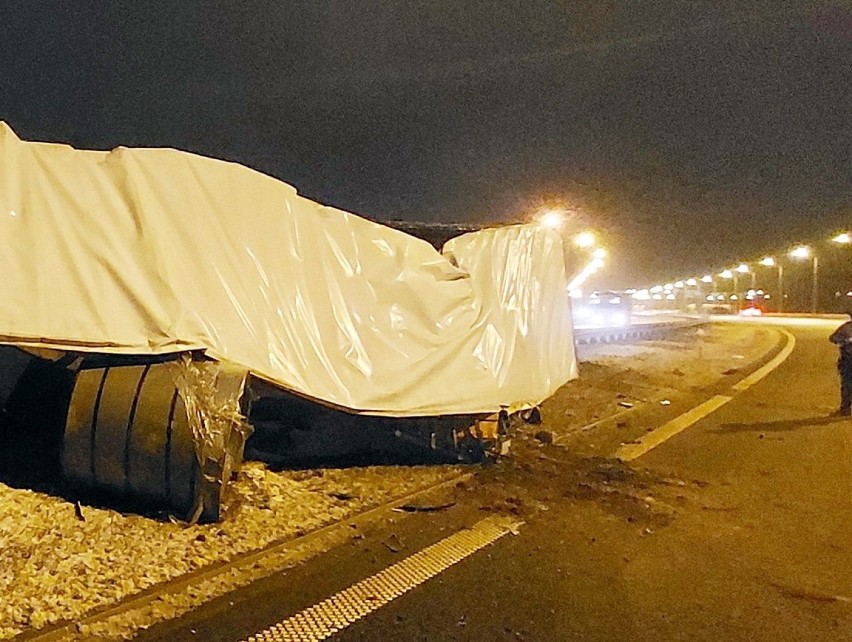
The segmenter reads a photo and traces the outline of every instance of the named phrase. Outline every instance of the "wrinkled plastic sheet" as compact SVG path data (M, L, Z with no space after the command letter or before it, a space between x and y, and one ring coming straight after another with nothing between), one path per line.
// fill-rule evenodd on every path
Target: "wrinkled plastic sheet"
M154 355L198 350L288 390L335 407L375 415L410 416L485 413L536 405L577 374L561 235L534 225L511 226L468 234L449 241L443 254L417 238L299 196L291 186L242 166L168 149L117 149L111 152L78 151L64 145L22 142L0 122L0 272L5 276L0 305L0 342L25 347L117 354Z
M202 482L196 489L196 504L189 519L192 523L202 517L207 521L214 521L229 510L233 499L228 491L231 474L239 470L242 463L245 444L252 431L252 427L245 418L243 404L248 374L246 370L218 362L193 360L188 354L170 364L173 380L186 409L188 422L191 429Z

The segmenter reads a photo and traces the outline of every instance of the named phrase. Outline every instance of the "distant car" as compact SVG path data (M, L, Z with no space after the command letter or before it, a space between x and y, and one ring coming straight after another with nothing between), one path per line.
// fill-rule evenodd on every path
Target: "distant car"
M749 316L753 317L757 316L761 316L763 313L762 309L756 306L749 306L740 310L739 313L740 316Z
M592 292L587 298L575 300L572 304L573 316L576 325L591 327L621 327L629 324L631 320L632 302L630 297L614 291Z
M702 311L707 314L714 315L727 315L735 313L732 305L725 303L715 303L713 304L704 304L702 307Z

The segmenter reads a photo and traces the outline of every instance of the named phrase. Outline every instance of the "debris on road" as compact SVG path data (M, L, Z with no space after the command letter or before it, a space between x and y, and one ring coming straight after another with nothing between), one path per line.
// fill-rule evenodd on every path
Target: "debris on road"
M553 443L554 439L552 432L547 430L541 430L535 433L534 438L538 441L545 444L549 444Z
M826 603L840 602L847 603L852 603L852 598L847 596L830 594L785 586L777 583L772 583L772 586L779 590L784 597L795 599Z
M393 509L394 512L404 512L408 513L421 512L438 512L446 510L456 505L456 501L437 505L421 505L405 504Z
M29 630L79 618L93 609L116 603L153 586L289 538L344 520L368 509L445 480L461 472L457 467L395 466L273 473L257 462L247 463L233 487L241 502L227 521L218 524L192 525L67 502L64 498L0 484L0 633L0 639L7 639ZM184 607L170 604L159 609L170 618ZM214 588L217 594L229 589L220 580ZM140 623L127 621L123 626L137 627ZM334 495L352 497L344 502Z
M401 541L398 536L394 533L382 543L384 546L393 553L398 553L405 547Z

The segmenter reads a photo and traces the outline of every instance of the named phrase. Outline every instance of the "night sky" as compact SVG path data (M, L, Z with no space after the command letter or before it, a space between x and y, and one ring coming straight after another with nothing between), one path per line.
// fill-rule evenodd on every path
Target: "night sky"
M852 2L659 1L585 2L483 0L472 1L308 0L300 2L7 1L0 4L0 116L24 139L68 142L78 147L169 146L239 162L289 182L308 197L375 219L493 222L522 219L545 205L568 205L578 221L603 230L616 258L611 269L622 285L697 274L801 241L818 241L852 226Z

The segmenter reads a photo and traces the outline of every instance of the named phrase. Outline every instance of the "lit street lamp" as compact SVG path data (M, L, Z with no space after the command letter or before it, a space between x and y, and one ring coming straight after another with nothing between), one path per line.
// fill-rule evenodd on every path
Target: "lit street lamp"
M587 249L593 247L596 243L596 237L594 233L590 231L585 231L577 234L574 238L574 242L576 246L580 248Z
M818 275L819 263L817 254L808 246L801 245L794 248L789 254L792 259L804 260L812 257L812 285L811 308L812 314L816 314L818 302Z
M810 247L806 246L798 246L791 250L789 254L792 258L799 259L806 259L810 257L812 252Z
M550 229L557 229L561 227L565 220L565 215L560 210L547 210L538 216L538 221L540 226Z
M774 257L769 256L759 260L759 265L766 267L777 267L778 289L778 302L777 307L779 313L783 313L784 300L783 283L783 266L781 262L776 260Z
M852 234L845 232L847 233L842 233L834 237L832 240L835 243L842 244L846 245L852 243Z

